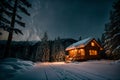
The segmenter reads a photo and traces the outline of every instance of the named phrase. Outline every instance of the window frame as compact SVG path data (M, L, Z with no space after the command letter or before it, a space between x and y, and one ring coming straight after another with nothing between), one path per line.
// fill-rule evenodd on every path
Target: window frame
M80 56L85 56L85 50L83 49L79 49L78 52L78 54L82 55Z
M91 42L91 46L95 46L95 43L93 42Z
M94 56L98 55L97 50L89 50L89 54L90 56Z

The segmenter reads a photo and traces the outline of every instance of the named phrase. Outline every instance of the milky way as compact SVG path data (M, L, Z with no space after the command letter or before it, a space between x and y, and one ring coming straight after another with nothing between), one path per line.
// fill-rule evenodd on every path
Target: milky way
M24 20L26 23L26 28L20 28L23 30L24 34L23 36L16 37L16 35L14 36L14 40L40 40L42 37L44 32L47 32L49 37L49 39L54 39L59 36L59 37L64 38L72 38L77 39L81 36L82 38L91 37L99 38L104 31L104 26L109 20L109 13L112 8L113 1L116 1L114 0L30 0L30 1L32 4L32 9L30 10L31 14L31 16L30 17L24 16Z

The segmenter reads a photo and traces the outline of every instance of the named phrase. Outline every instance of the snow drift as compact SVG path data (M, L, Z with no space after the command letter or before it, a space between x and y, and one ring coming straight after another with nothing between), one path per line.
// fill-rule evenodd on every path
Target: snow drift
M32 66L33 68L34 63L30 61L25 61L20 59L14 58L9 58L1 60L0 61L0 80L4 80L9 79L13 77L17 74L19 74L25 71L25 70L29 70Z

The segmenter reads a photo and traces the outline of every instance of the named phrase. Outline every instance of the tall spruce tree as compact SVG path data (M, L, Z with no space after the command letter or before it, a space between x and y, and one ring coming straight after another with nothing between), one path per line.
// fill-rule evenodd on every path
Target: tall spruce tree
M26 0L1 0L0 3L1 3L0 6L4 5L6 6L2 7L1 8L2 13L0 14L5 14L4 13L8 15L9 16L9 20L7 16L6 18L4 17L3 16L3 15L0 16L2 17L0 21L2 22L0 24L2 24L1 27L5 29L4 30L8 31L9 32L8 39L6 45L4 56L5 57L13 57L14 54L10 54L10 48L13 35L13 32L17 33L15 34L21 33L19 34L23 34L20 29L15 28L15 23L19 24L20 26L25 27L25 23L21 21L22 19L22 18L19 14L19 12L21 12L29 16L30 16L30 15L27 10L27 8L30 8L31 6L31 4Z
M42 55L42 61L44 62L48 62L49 60L50 54L50 50L49 45L47 32L45 32L41 42Z
M105 38L104 47L106 51L107 56L111 59L120 59L120 0L118 0L114 3L113 8L113 9L110 14L110 22L105 25Z

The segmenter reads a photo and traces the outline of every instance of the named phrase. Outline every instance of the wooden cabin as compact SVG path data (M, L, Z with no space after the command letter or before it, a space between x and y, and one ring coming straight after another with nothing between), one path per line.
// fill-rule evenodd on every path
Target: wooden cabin
M99 54L101 50L103 50L102 46L93 38L88 38L81 40L75 43L74 43L66 48L66 50L68 53L68 55L67 55L65 60L68 61L77 61L86 60L95 59L99 59Z

